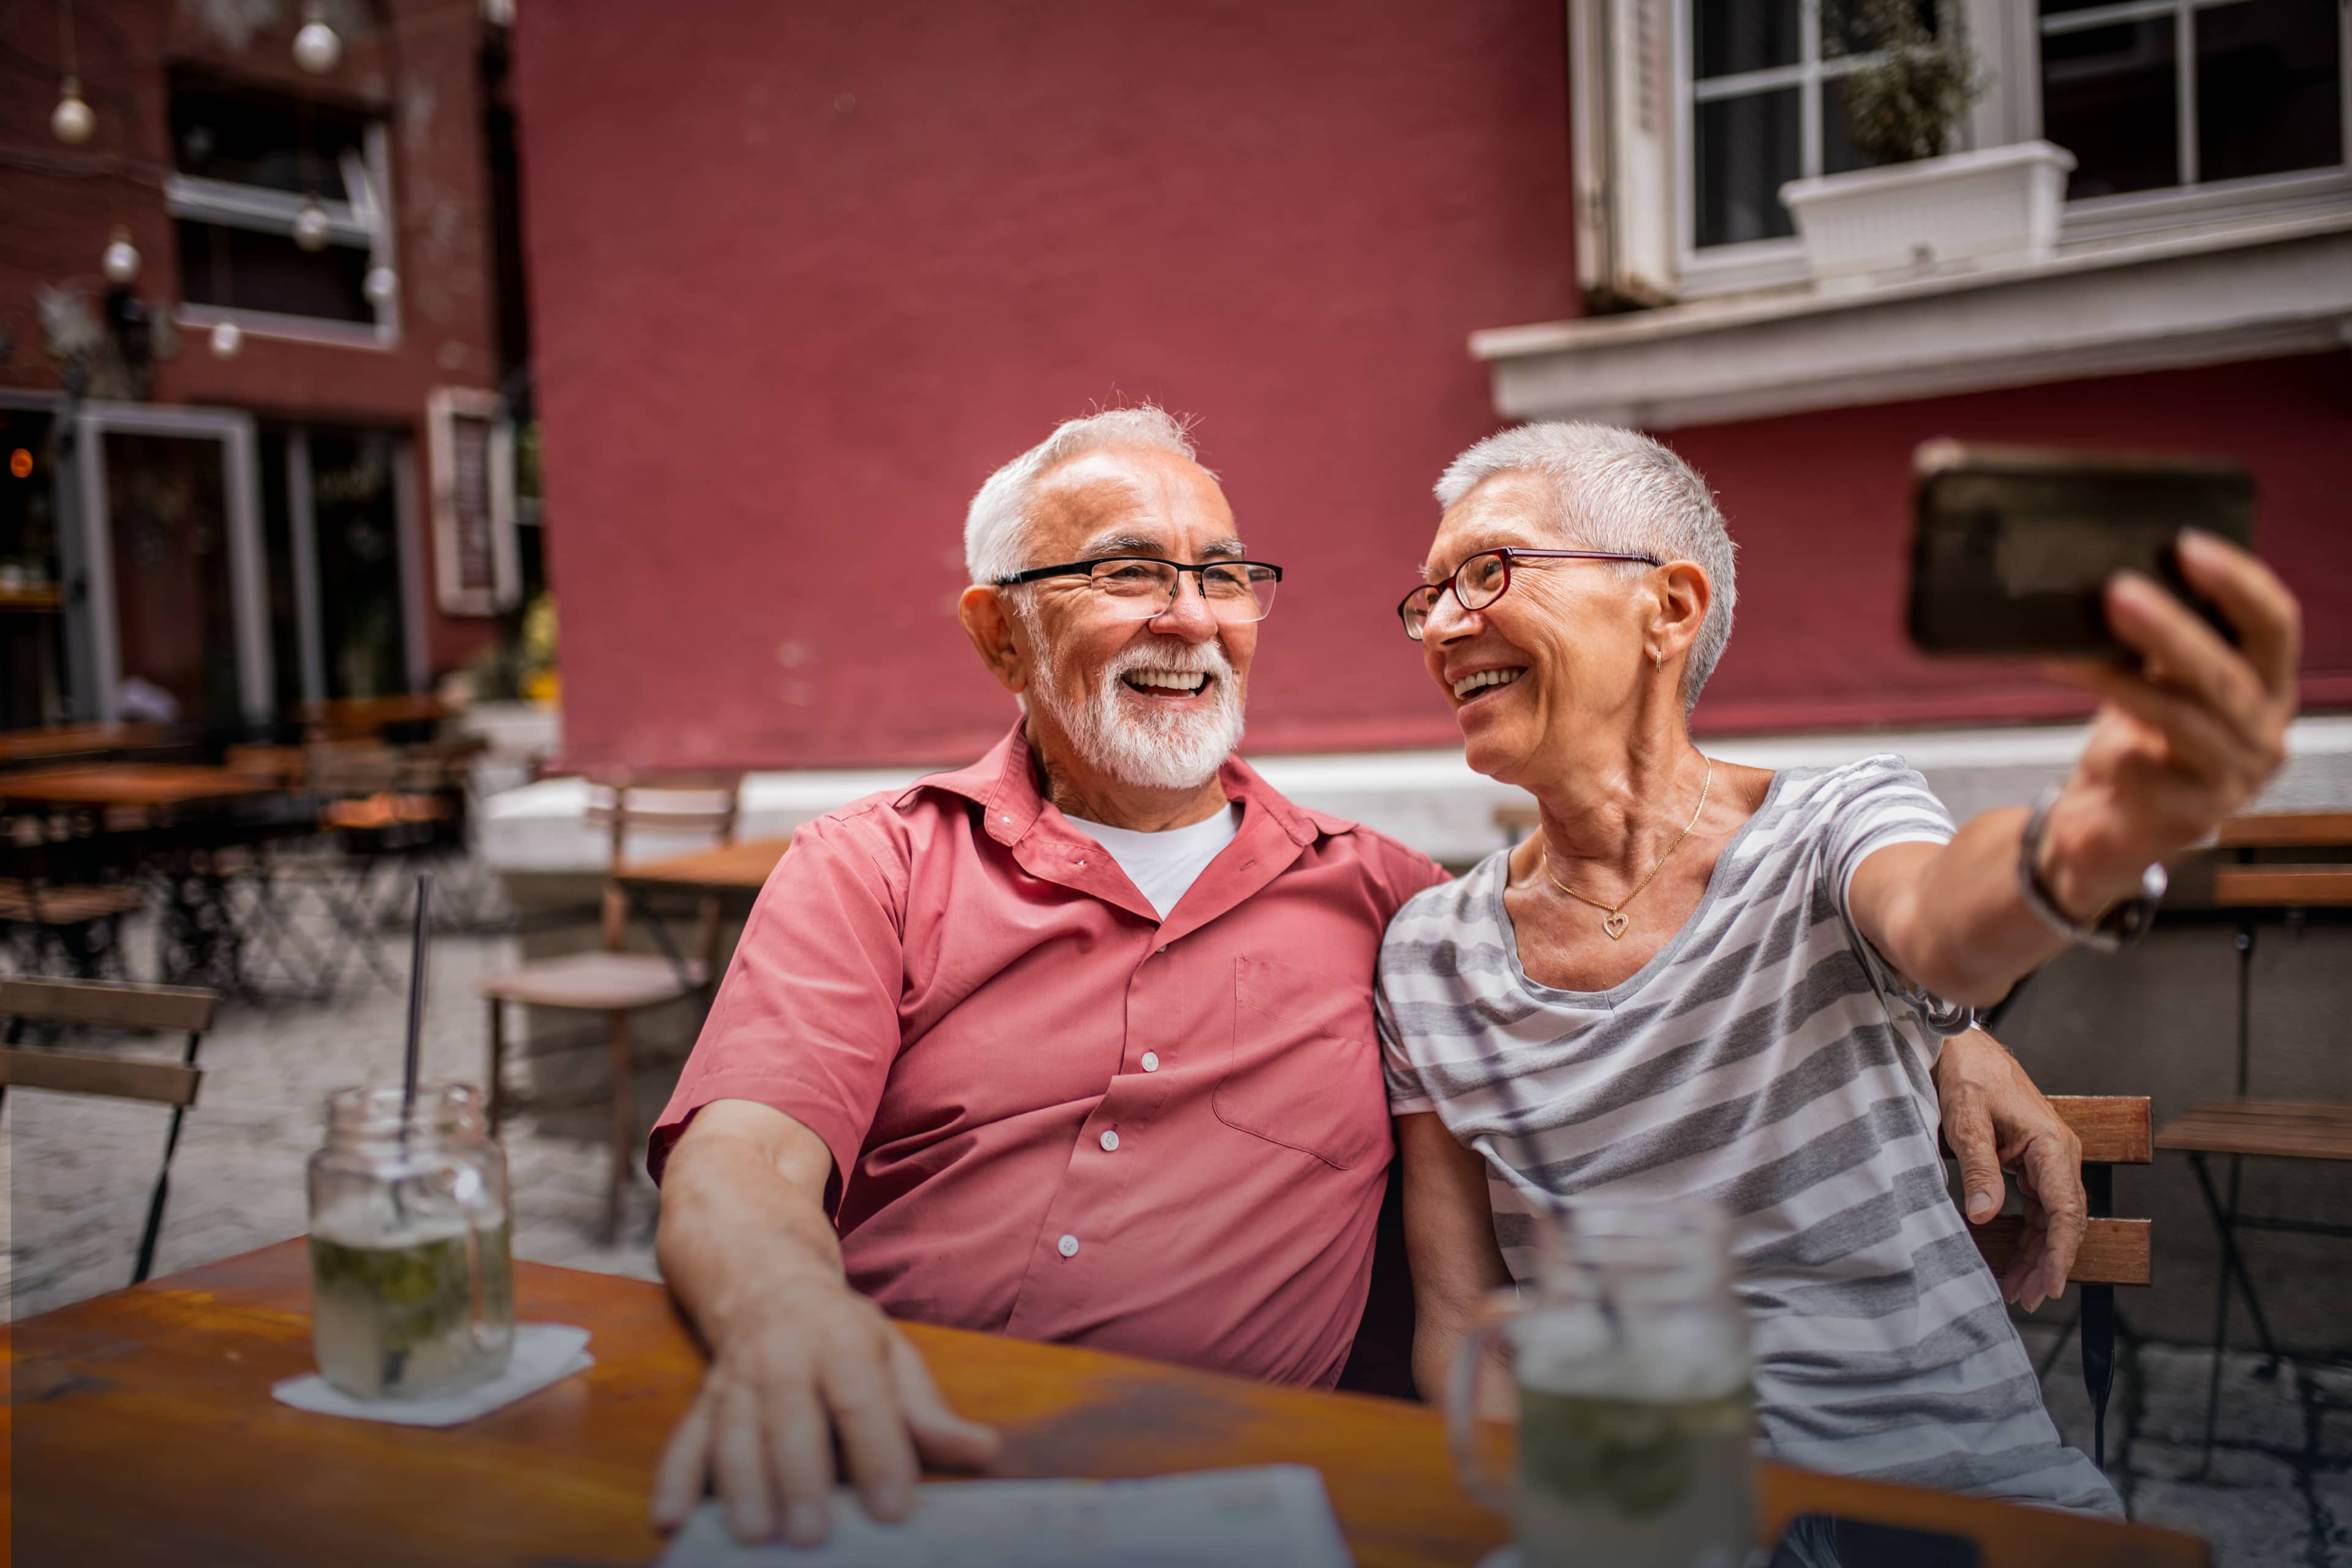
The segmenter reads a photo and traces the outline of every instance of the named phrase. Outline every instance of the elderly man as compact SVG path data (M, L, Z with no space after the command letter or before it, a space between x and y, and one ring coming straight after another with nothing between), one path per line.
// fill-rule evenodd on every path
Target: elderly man
M980 763L847 807L804 827L760 899L694 1055L652 1139L651 1165L665 1192L658 1249L666 1278L713 1353L704 1389L665 1455L653 1504L657 1522L677 1523L714 1480L738 1536L813 1542L826 1533L835 1440L870 1512L900 1516L922 1460L968 1468L988 1460L995 1436L950 1412L889 1315L1128 1352L1290 1384L1334 1384L1362 1318L1392 1137L1371 1013L1374 959L1390 916L1444 874L1428 859L1375 833L1286 802L1234 756L1256 637L1282 573L1247 559L1225 500L1175 420L1146 407L1074 420L990 478L970 508L962 625L1024 717ZM1997 1047L1950 1057L1955 1141L1978 1152L1974 1186L1998 1188L1994 1123L2060 1213L2034 1278L2061 1283L2081 1226L2067 1134Z

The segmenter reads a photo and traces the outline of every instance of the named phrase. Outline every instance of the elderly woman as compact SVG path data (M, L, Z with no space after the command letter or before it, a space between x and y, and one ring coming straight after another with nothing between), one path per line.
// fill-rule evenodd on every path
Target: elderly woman
M2115 1493L2084 1457L2061 1446L2000 1292L1946 1194L1928 1070L1944 1038L2070 942L2103 943L2145 921L2156 867L2250 798L2282 760L2298 653L2295 602L2251 556L2194 533L2179 542L2182 570L2239 629L2237 648L2151 582L2119 577L2106 592L2107 618L2141 662L2053 670L2104 700L2074 775L2041 809L1992 811L1958 828L1918 775L1887 754L1837 767L1764 771L1710 759L1693 743L1685 720L1728 641L1735 596L1734 548L1699 475L1658 443L1622 429L1546 424L1501 433L1462 454L1435 488L1445 512L1402 620L1458 720L1472 766L1537 797L1540 832L1402 907L1381 949L1378 1006L1405 1167L1406 1226L1419 1310L1415 1375L1433 1393L1487 1291L1508 1282L1530 1204L1707 1195L1726 1205L1759 1360L1755 1384L1764 1442L1791 1462L2072 1508L2119 1512Z

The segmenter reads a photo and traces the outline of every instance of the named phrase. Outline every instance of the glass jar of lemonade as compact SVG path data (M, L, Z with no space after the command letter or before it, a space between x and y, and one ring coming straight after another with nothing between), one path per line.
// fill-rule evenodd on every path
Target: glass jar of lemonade
M454 1393L496 1377L507 1364L514 1331L508 1175L503 1151L488 1134L479 1092L467 1084L428 1084L405 1103L400 1087L350 1089L328 1098L326 1142L308 1163L314 1352L321 1373L334 1387L362 1399L415 1399Z

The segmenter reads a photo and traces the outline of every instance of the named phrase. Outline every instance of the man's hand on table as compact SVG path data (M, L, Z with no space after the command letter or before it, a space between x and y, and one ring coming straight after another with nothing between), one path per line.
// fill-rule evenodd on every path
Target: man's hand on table
M2004 1168L2017 1172L2025 1223L2011 1264L2000 1282L2004 1299L2033 1312L2044 1300L2061 1298L2087 1226L2087 1201L2080 1176L2081 1142L2007 1050L1983 1031L1973 1030L1946 1041L1935 1068L1944 1138L1960 1166L1967 1217L1979 1225L2001 1212Z
M889 1521L908 1514L923 1462L965 1469L986 1464L1000 1446L996 1433L950 1410L916 1349L878 1308L848 1287L823 1199L833 1162L822 1141L795 1121L764 1105L725 1100L702 1108L668 1159L657 1251L667 1279L711 1351L711 1362L694 1404L673 1435L656 1469L650 1516L665 1531L683 1523L711 1485L737 1539L814 1544L827 1535L837 1460L872 1517Z
M826 1536L835 1474L835 1444L868 1513L878 1520L902 1519L911 1507L921 1460L960 1468L983 1465L999 1447L996 1434L950 1411L912 1345L877 1307L843 1285L813 1280L733 1330L716 1352L695 1405L670 1439L657 1472L652 1515L663 1529L681 1524L713 1482L733 1535L746 1542L782 1536L796 1544L814 1544Z

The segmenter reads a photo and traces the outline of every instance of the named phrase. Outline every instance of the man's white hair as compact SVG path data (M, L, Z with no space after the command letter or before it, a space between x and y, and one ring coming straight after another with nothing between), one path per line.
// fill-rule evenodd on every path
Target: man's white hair
M1026 551L1030 508L1038 479L1061 463L1082 453L1108 447L1141 447L1167 451L1197 462L1197 456L1183 422L1148 402L1138 406L1106 410L1062 423L1043 441L1000 468L982 485L969 506L965 529L966 561L972 584L992 584L1033 564Z
M1593 424L1552 422L1528 425L1501 432L1466 449L1450 464L1433 489L1438 501L1449 509L1485 479L1507 472L1529 471L1544 475L1555 489L1565 541L1570 547L1652 555L1664 561L1689 560L1705 569L1713 591L1709 610L1687 657L1681 691L1689 712L1724 651L1731 631L1736 600L1735 548L1712 493L1699 474L1666 447L1634 431Z

